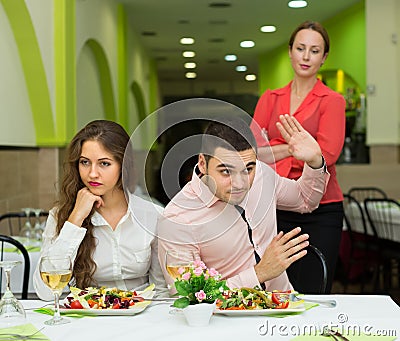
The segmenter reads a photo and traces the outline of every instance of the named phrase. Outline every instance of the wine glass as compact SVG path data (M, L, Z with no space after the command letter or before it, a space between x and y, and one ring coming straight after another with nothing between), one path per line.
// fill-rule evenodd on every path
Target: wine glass
M36 220L33 231L33 236L35 239L38 246L40 246L40 245L42 238L43 230L42 225L40 221L40 214L43 210L39 208L37 209L33 209L33 210L35 214Z
M40 275L44 283L53 291L55 304L54 314L52 319L45 321L45 324L50 325L56 325L63 324L71 322L70 321L60 316L59 305L59 299L63 289L69 282L71 278L72 274L72 269L71 260L69 256L47 256L40 259L39 267Z
M189 271L191 265L196 258L194 252L190 251L176 250L167 250L165 258L166 269L169 275L175 280L180 278L181 274L180 274L178 269L183 268L185 272Z
M31 239L34 238L33 231L34 233L32 225L30 221L30 214L32 209L30 208L22 208L22 211L24 211L27 218L27 219L23 227L20 232L20 236L25 238L27 239L25 243L23 244L30 245L31 243Z
M15 266L22 263L21 261L0 261L0 267L3 268L6 276L6 289L3 296L0 301L0 327L4 328L26 323L26 316L25 311L20 301L17 300L10 289L11 270Z

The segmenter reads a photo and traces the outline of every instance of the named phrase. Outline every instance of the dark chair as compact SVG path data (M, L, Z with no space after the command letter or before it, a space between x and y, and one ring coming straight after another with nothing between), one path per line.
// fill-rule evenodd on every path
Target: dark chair
M11 246L15 247L21 252L24 262L23 260L24 271L23 269L22 290L21 299L28 299L28 289L30 270L30 258L28 253L24 246L20 242L13 238L5 235L0 235L0 260L3 261L4 257L5 249ZM0 273L0 283L2 283L2 270ZM0 287L0 295L1 293L1 285Z
M19 235L20 230L21 230L25 223L27 219L27 216L25 212L21 211L22 212L9 212L2 215L0 215L0 227L4 226L8 227L9 235L13 236L14 235ZM40 217L45 217L49 216L47 211L43 211L40 213ZM31 219L35 217L35 216L34 212L30 212L30 214L29 218ZM34 220L31 221L32 225L34 225Z
M378 239L382 258L382 267L381 269L384 281L384 288L386 292L395 286L392 285L395 275L398 283L400 279L400 205L396 200L390 199L374 199L368 198L364 200L364 205L368 221L377 239Z
M381 189L377 187L371 186L368 186L364 187L354 187L350 188L347 194L348 194L354 198L360 203L363 203L366 198L387 198L387 194Z
M360 290L364 293L365 285L371 278L374 289L377 287L378 281L380 258L380 251L378 241L371 228L368 224L365 212L362 206L355 198L348 194L344 194L344 199L343 203L345 228L342 234L341 246L339 255L341 263L343 267L344 276L343 280L344 288L345 292L350 281L359 281L361 286Z
M322 252L316 247L310 244L306 249L307 251L307 255L296 261L297 265L301 267L301 272L295 272L298 274L295 276L290 276L290 270L288 273L289 279L295 290L300 293L313 294L327 294L328 269L326 259ZM319 264L320 270L318 273L312 272L307 267L301 266L305 259L314 261ZM302 286L300 276L308 278L316 283L313 291L303 289Z

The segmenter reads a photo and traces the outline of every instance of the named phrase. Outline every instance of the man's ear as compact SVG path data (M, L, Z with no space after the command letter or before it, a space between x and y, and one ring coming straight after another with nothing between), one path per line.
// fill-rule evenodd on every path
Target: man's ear
M201 173L203 174L207 174L207 163L204 154L200 153L198 157L198 167Z

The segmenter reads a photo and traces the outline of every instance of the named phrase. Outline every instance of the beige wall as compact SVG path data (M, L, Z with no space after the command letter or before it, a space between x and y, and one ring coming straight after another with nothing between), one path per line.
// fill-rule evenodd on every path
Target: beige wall
M14 149L0 150L0 214L13 211L19 211L24 207L42 208L48 211L52 206L56 198L56 185L59 172L59 150L56 148L20 148Z

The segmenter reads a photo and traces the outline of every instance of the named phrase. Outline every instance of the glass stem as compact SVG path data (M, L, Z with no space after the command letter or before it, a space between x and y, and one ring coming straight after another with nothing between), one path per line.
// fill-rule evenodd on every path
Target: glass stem
M57 321L61 319L59 308L59 299L60 295L58 291L56 291L54 292L55 304L54 311L53 320L57 320Z
M6 290L7 292L10 291L11 275L11 270L9 269L5 269L6 279Z

